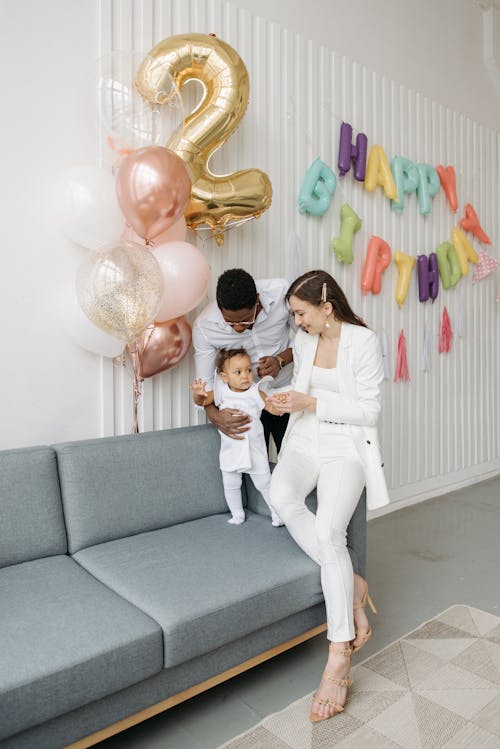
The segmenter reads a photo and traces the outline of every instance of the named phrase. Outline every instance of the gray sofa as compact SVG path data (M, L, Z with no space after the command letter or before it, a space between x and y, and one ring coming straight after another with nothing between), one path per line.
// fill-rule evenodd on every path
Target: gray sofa
M5 451L0 456L0 749L52 749L72 745L83 748L190 697L324 630L325 615L318 567L297 548L285 528L272 528L266 505L249 480L245 485L247 521L240 526L229 525L218 463L219 436L211 425ZM362 497L347 534L355 567L364 575L365 533L365 503Z

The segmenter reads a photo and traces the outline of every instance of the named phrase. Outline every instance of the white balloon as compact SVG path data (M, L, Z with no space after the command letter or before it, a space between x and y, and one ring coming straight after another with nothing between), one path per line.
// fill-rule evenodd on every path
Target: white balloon
M115 179L110 173L96 166L88 165L74 166L61 178L56 196L62 229L66 236L82 247L96 251L103 245L108 244L120 237L125 221L117 200Z
M87 317L82 310L78 303L75 291L72 289L64 294L62 302L64 327L69 337L78 345L82 348L90 352L106 357L113 358L118 356L123 352L125 343L94 325Z
M156 60L154 70L157 80L162 82L157 96L161 96L162 104L152 104L141 96L136 86L136 73L147 56L144 52L115 51L98 59L97 84L97 108L102 131L105 137L105 145L114 151L115 163L119 161L120 151L128 151L151 145L164 145L169 141L169 148L174 149L181 138L185 116L184 105L181 95L172 77L166 69L167 63Z

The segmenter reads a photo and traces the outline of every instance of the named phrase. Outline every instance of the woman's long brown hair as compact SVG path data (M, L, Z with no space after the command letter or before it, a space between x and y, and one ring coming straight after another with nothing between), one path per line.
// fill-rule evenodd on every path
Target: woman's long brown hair
M356 325L367 327L361 318L353 312L345 295L341 288L330 274L322 270L313 270L302 275L293 281L286 294L287 302L292 295L315 306L319 306L325 302L331 302L335 319L341 322L347 322Z

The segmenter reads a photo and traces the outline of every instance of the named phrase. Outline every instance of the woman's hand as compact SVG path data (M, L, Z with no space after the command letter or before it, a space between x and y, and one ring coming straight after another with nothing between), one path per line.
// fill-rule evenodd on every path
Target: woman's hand
M288 413L292 413L305 410L309 410L315 413L316 407L316 398L300 392L291 390L291 391L277 393L270 396L266 401L281 414Z

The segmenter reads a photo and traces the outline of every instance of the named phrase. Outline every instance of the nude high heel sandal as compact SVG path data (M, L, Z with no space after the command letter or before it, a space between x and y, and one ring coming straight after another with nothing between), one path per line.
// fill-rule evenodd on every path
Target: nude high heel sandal
M373 602L368 592L368 585L366 590L360 602L354 604L353 609L365 608L367 601L373 614L377 614L377 611ZM352 651L354 653L360 650L367 642L370 638L372 633L372 629L371 627L365 632L360 633L359 630L355 630L355 640L358 636L362 638L361 643L355 646L353 646Z
M327 706L329 714L322 716L311 709L310 716L310 721L316 723L327 720L344 711L344 706L343 706L331 701L327 698L326 700L319 700L318 704ZM331 676L325 673L322 678L338 686L348 688L352 685L352 680L346 676L345 678L340 678ZM338 648L331 644L330 647L330 652L334 652L347 658L349 658L349 663L353 651L352 647ZM317 694L316 692L313 697L313 702Z

